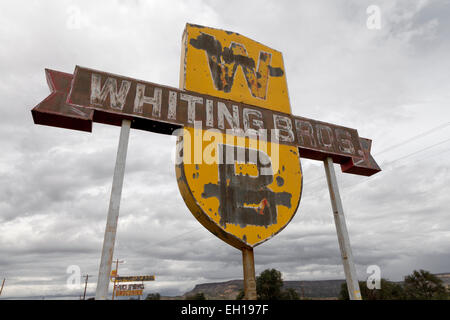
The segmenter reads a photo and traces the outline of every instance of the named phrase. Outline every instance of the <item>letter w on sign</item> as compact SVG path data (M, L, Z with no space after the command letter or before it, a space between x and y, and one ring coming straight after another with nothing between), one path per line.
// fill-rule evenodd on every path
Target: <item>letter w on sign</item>
M190 39L190 44L197 49L204 50L207 56L213 82L217 90L227 92L231 91L238 66L242 69L249 89L252 96L257 98L266 99L269 75L271 76L278 77L283 75L283 70L280 68L274 68L270 65L272 54L267 52L261 51L259 53L258 65L256 66L254 59L249 56L244 45L235 42L231 42L230 46L222 48L222 44L213 36L202 32L197 38Z
M91 94L90 101L92 105L102 105L109 97L110 101L110 105L112 109L123 110L124 104L130 88L132 82L125 80L122 81L119 91L117 91L117 80L111 77L108 77L102 88L101 83L101 76L97 74L92 74L91 87Z

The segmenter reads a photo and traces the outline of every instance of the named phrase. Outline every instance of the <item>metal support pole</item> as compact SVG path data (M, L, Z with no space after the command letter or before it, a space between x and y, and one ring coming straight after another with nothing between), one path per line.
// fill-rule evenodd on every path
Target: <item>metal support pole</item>
M242 251L243 262L244 284L245 300L256 300L257 298L256 285L255 276L254 255L253 248L243 248Z
M344 268L349 296L351 300L362 300L357 276L352 254L349 237L346 225L344 213L334 168L332 157L327 157L324 161L325 168L329 191L333 212L337 234L339 244Z
M83 300L85 300L86 294L87 285L89 276L88 274L84 277L86 278L85 283L84 293L83 296Z
M125 168L126 159L130 128L131 126L131 120L122 120L122 123L120 135L117 155L113 179L111 194L105 231L98 279L96 291L96 300L106 300L108 296L109 281L111 270L111 265L113 257L115 240L116 235L120 204Z
M0 291L0 296L2 293L3 289L6 278L4 278L2 282L1 288Z

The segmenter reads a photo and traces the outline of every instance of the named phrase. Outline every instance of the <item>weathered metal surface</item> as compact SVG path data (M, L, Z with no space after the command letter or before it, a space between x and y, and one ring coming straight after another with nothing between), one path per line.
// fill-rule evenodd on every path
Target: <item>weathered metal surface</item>
M115 282L138 282L149 281L153 281L155 280L155 276L153 275L147 275L145 276L117 276L113 279L115 279Z
M31 111L35 123L45 125L90 132L92 131L92 123L94 111L86 108L80 108L66 103L67 98L70 88L73 75L53 70L47 69L45 71L48 85L52 93Z
M359 175L370 176L382 170L380 168L372 156L370 152L371 150L372 140L364 138L359 138L361 147L362 145L362 150L363 158L361 159L353 158L349 161L339 162L341 165L342 172L347 173L357 174Z
M77 67L71 83L71 74L50 70L45 70L52 93L32 110L34 123L86 131L92 131L92 121L120 126L123 119L132 119L132 128L167 134L171 134L175 130L182 127L193 127L195 121L200 122L205 129L215 129L224 133L229 129L238 129L248 132L253 129L258 134L260 129L279 129L279 145L287 145L299 148L301 157L319 160L331 156L334 162L341 164L344 172L363 175L373 175L381 170L370 155L371 140L359 137L357 130L266 109L260 107L227 100L203 94L189 92L169 87L85 68ZM266 139L265 135L259 134L258 139ZM238 82L235 78L234 85ZM270 133L267 137L270 141Z

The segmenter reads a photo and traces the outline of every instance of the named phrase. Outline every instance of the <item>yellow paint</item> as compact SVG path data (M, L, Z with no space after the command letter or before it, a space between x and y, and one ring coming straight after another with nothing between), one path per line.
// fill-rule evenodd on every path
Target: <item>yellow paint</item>
M180 81L180 88L187 90L240 102L286 113L291 113L286 78L286 72L283 61L282 53L239 34L217 29L187 24L183 38L183 42ZM196 48L191 44L191 40L196 39L203 34L209 35L219 41L222 49L227 48L231 50L233 54L252 59L254 63L254 69L249 69L238 65L235 71L233 84L230 92L221 91L215 86L206 50ZM221 55L219 62L214 55L211 60L218 64L220 71L220 80L222 84L226 82L225 78L234 76L232 71L235 66L235 62L226 61ZM283 76L270 76L269 65L274 68L280 68L283 72ZM260 59L261 53L266 59Z
M244 164L236 161L235 164L235 169L236 175L240 175L240 174L249 176L254 177L258 176L258 169L256 165L254 164Z

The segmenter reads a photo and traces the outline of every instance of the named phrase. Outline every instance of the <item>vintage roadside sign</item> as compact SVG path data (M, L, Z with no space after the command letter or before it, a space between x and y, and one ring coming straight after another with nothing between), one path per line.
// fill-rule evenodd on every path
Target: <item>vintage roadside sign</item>
M187 25L183 38L181 90L77 66L73 75L50 70L45 70L52 94L32 111L35 123L57 126L86 131L92 131L92 121L116 125L120 125L123 118L132 119L131 127L160 133L171 134L181 127L185 128L183 145L184 155L176 168L178 183L185 202L198 220L213 233L228 243L238 248L245 246L253 247L267 240L286 226L295 214L299 203L302 187L302 174L299 157L321 160L328 156L341 165L344 172L370 175L380 170L370 154L370 140L358 137L357 130L292 115L287 89L286 74L281 53L236 33L191 25ZM246 159L230 159L218 156L242 153ZM249 158L252 152L256 155L251 162ZM198 152L194 152L194 146L198 146ZM206 153L210 159L202 159Z
M76 66L73 74L46 69L46 75L51 94L31 110L34 122L38 124L91 132L93 121L122 127L114 176L96 298L106 298L115 238L129 132L130 128L178 136L176 172L179 189L188 207L197 220L214 234L229 244L242 250L244 261L248 258L248 265L254 264L252 248L274 236L289 223L297 211L303 186L300 157L324 161L332 202L339 198L332 163L340 164L342 172L366 176L374 175L381 170L370 153L372 140L360 137L356 129L292 115L282 54L271 48L236 33L195 25L187 24L182 39L182 53L179 89L83 67ZM338 237L346 232L340 198L336 211L343 217L337 225ZM254 269L248 268L244 262L244 273L254 277ZM349 250L342 253L344 261L350 260L351 254ZM339 242L349 248L349 241L345 237Z
M145 284L129 284L127 285L115 285L115 296L128 296L143 295L144 285Z

